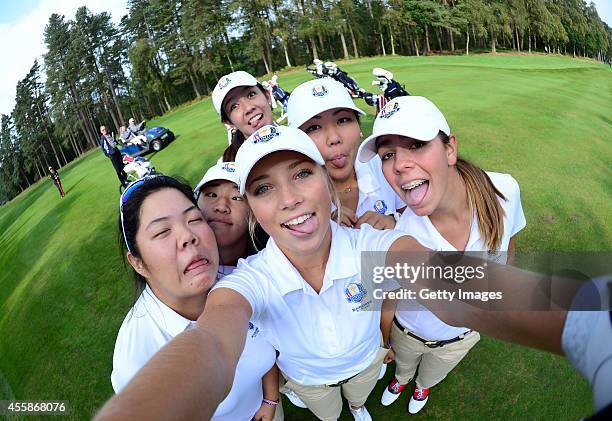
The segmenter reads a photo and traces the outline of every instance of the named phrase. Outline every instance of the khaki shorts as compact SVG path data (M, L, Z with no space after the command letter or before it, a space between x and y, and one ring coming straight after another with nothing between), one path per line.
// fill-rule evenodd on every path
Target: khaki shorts
M418 366L418 375L416 379L417 386L424 388L429 388L434 386L444 379L447 375L465 356L469 351L480 339L479 333L474 331L469 333L461 340L436 348L429 348L420 341L407 335L393 323L391 333L391 340L395 353L396 371L395 376L401 384L406 384L413 378Z
M326 421L337 420L340 416L342 409L342 393L352 407L360 407L364 405L367 399L377 382L383 360L388 351L387 349L381 347L372 364L343 385L334 387L324 385L316 386L308 386L300 385L289 378L281 390L293 390L307 406L313 414L322 420Z

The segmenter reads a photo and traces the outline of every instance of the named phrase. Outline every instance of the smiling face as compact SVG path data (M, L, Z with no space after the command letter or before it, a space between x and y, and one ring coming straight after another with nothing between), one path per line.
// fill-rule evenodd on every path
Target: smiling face
M247 218L249 209L236 184L227 180L213 180L203 186L200 190L200 194L198 200L198 205L202 211L207 222L214 232L220 250L226 247L232 247L248 238L248 225Z
M401 197L414 213L420 216L430 215L437 210L451 205L447 200L449 181L453 173L457 157L456 139L451 134L448 144L444 144L438 137L428 142L421 141L397 135L386 135L380 137L377 141L379 155L382 161L383 174L396 193Z
M178 190L171 188L164 188L151 194L144 200L140 209L140 223L135 237L140 255L139 259L129 253L127 258L135 270L144 277L160 300L169 305L207 293L215 282L219 259L214 234L204 219L200 210Z
M335 108L317 114L300 126L300 129L306 133L313 140L324 159L327 170L334 182L343 182L353 176L354 170L354 165L360 138L360 127L354 111L346 108Z
M324 169L302 154L290 151L282 151L273 153L259 161L251 171L246 184L246 194L248 203L261 226L273 239L287 257L300 259L307 255L313 254L329 248L330 237L331 195Z
M262 127L273 123L273 117L270 102L270 97L257 86L239 86L232 89L226 96L222 104L222 108L229 119L226 123L241 132L246 138L257 130Z

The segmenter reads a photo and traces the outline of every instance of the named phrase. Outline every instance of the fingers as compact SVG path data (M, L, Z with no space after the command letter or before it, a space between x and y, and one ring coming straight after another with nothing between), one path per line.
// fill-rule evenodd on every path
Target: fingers
M385 364L387 364L394 360L395 354L393 350L394 349L389 349L389 350L385 356L384 361Z
M344 226L350 227L354 227L357 222L358 218L356 217L355 212L350 209L345 207L341 207L341 213L340 224ZM337 211L332 212L332 218L335 220L337 217Z
M391 229L395 227L395 219L390 215L383 215L373 211L369 211L362 215L354 226L358 228L362 225L367 223L376 229L382 230L387 229Z
M342 209L342 213L343 217L346 216L351 223L351 226L353 226L357 223L358 219L354 211L351 209L343 206Z
M340 220L340 225L352 228L354 225L352 221L347 217L343 215L341 219Z

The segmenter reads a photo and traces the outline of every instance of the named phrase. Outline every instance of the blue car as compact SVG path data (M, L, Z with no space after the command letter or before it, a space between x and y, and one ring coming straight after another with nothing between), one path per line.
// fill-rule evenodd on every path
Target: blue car
M140 145L130 145L125 147L120 150L121 154L126 154L133 157L140 156L152 151L158 152L175 139L174 133L168 129L160 126L155 126L146 130L145 137L146 135L147 140L146 144Z

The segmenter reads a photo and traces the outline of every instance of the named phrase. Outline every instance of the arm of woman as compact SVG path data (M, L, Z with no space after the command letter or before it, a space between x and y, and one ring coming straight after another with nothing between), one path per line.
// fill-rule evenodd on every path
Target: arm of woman
M279 402L279 370L276 362L262 378L263 396L264 400L275 402ZM253 418L256 421L271 421L274 417L277 406L269 404L264 401L259 409Z
M446 323L456 326L466 326L499 339L555 353L562 354L561 343L561 334L569 305L580 285L577 281L553 276L535 273L508 265L500 264L457 253L456 257L450 258L434 253L410 253L418 250L421 246L412 237L401 237L393 243L389 251L396 252L387 254L387 267L407 264L416 267L426 265L448 267L486 265L486 276L482 279L470 279L470 288L475 291L486 291L494 286L495 291L502 292L503 299L496 310L491 302L479 305L459 297L440 305L431 305L420 299L419 291L424 289L433 290L453 290L458 285L449 285L448 280L420 277L410 280L400 279L401 286L414 292L415 298ZM542 292L551 291L563 305L554 305L553 297ZM523 305L523 309L517 309L518 305ZM536 309L546 309L546 311L534 311Z
M382 304L381 317L381 329L383 340L384 347L390 349L385 357L384 363L390 363L394 358L394 352L390 345L390 338L391 326L393 322L393 318L395 314L396 306L396 301L389 299L384 299Z
M516 240L516 235L511 237L509 243L507 253L507 264L512 265L514 261L515 254Z
M144 366L124 389L105 404L96 417L97 420L166 419L210 419L219 404L230 391L237 363L244 346L249 320L252 314L251 306L243 296L232 290L220 287L209 294L205 309L199 318L196 327L180 334L164 347Z

